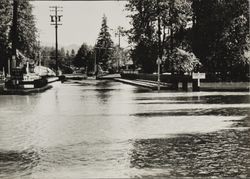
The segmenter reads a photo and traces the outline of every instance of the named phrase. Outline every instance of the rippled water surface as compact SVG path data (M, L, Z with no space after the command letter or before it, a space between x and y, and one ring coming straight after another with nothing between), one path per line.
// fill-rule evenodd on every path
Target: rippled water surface
M211 176L225 177L229 176L250 177L250 135L249 124L250 95L246 92L163 92L159 93L123 84L118 82L87 80L86 81L68 82L63 84L55 83L53 88L43 93L24 96L0 96L0 178L40 178L80 178L117 177L121 178L130 177L174 176L179 177L186 176L190 177Z

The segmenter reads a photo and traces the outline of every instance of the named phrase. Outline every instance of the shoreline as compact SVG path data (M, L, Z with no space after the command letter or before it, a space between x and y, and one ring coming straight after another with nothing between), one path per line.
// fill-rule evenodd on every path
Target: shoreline
M202 82L201 80L200 91L229 91L235 92L239 91L239 92L243 91L246 92L246 91L250 92L250 83L248 82ZM136 86L142 86L141 84L143 84L143 88L144 87L152 89L153 88L149 85L145 85L143 81L143 80L138 79L134 80L124 79L113 79L116 81L122 82L128 84ZM161 90L165 90L166 89L175 91L179 91L182 87L182 85L180 81L178 84L179 88L180 89L172 89L169 87L171 84L172 83L167 83L166 88L164 87L162 88L161 86ZM188 82L188 87L186 91L192 91L192 83ZM156 81L152 81L152 83L157 83ZM183 91L185 91L184 89Z

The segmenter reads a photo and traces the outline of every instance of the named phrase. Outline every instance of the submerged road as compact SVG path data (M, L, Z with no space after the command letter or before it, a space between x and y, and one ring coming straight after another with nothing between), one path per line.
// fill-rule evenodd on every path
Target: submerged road
M217 176L224 177L250 177L250 122L250 96L248 92L165 92L160 93L112 81L85 80L83 81L70 81L63 84L59 83L53 83L53 88L43 93L23 96L14 96L8 95L0 96L0 178L30 178L34 179L53 178L107 178L113 177L122 178L164 176L189 177Z

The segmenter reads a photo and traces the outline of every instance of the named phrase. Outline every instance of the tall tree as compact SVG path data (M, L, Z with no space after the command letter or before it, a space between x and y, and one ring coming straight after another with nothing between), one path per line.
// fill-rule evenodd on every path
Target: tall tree
M132 56L137 65L142 66L144 72L151 72L155 71L154 66L156 69L156 62L157 56L162 57L164 51L168 53L172 53L174 47L178 47L182 45L183 37L183 33L191 16L191 9L190 2L185 0L144 0L129 0L128 4L126 5L126 9L131 12L130 18L131 16L133 28L129 31L130 37L130 42L135 43L135 48L132 54Z
M28 0L21 0L23 1L18 1L17 12L17 36L18 34L17 43L17 49L18 49L25 55L30 58L35 58L37 51L38 51L37 34L36 35L37 30L35 24L34 17L32 13L32 6ZM7 66L7 59L10 58L11 53L7 53L10 51L12 40L11 41L12 37L13 34L11 33L13 12L12 1L6 0L2 0L0 4L0 57L1 59L0 66L4 64Z
M130 0L126 6L126 9L131 12L131 23L133 26L131 30L130 28L129 34L129 38L130 42L135 44L135 47L132 53L132 56L133 60L137 66L141 66L143 71L147 73L150 73L154 71L155 63L158 53L158 47L156 29L157 14L156 10L156 1L154 0L153 1L147 0L144 1L140 0Z
M249 0L212 0L208 1L204 0L193 0L193 9L194 15L193 22L194 20L193 33L193 49L196 55L201 59L206 71L214 73L218 71L221 75L222 80L233 79L237 77L241 76L241 79L249 70L249 59L247 59L245 55L245 51L249 51L249 41L248 43L249 35Z
M35 23L34 16L32 13L33 8L29 1L30 0L23 0L18 2L18 13L17 17L18 19L17 30L18 38L17 45L17 49L18 49L28 57L33 58L34 58L36 54L38 49L37 36L37 29Z
M71 52L70 56L73 58L74 58L76 54L74 49L72 49Z
M113 51L113 42L111 38L111 36L108 29L109 29L107 23L107 17L104 15L102 19L102 23L99 35L97 41L97 45L96 43L95 47L97 54L97 56L98 64L102 66L105 69L109 68L108 67L108 61L111 59Z
M10 46L9 35L8 37L9 33L11 24L11 12L12 8L11 4L9 0L2 0L0 4L0 69L1 67L1 70L4 65L6 69L7 67L7 60L9 55L8 54Z

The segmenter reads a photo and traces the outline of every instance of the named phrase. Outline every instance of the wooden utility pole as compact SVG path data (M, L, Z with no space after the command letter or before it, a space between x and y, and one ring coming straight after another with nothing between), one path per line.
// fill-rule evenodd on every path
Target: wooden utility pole
M54 25L55 27L55 56L56 60L55 58L56 62L56 73L58 76L58 69L59 71L58 64L58 26L63 24L59 23L60 21L61 23L61 19L62 15L58 15L58 12L61 11L62 7L56 6L52 6L50 7L52 12L56 12L55 13L54 15L50 15L51 19L51 25Z
M118 36L118 56L119 56L117 60L117 72L119 72L120 66L120 57L121 53L120 55L121 50L120 52L121 48L121 34L123 36L122 32L123 30L123 29L120 25L117 29L117 32L115 32L115 36Z
M161 34L162 34L161 31L161 22L160 11L160 7L159 0L157 0L157 13L158 19L157 17L158 25L158 33L157 31L158 35L158 57L156 61L157 67L158 67L157 70L158 76L157 74L158 78L158 93L160 90L160 75L161 71L162 55L162 49Z

